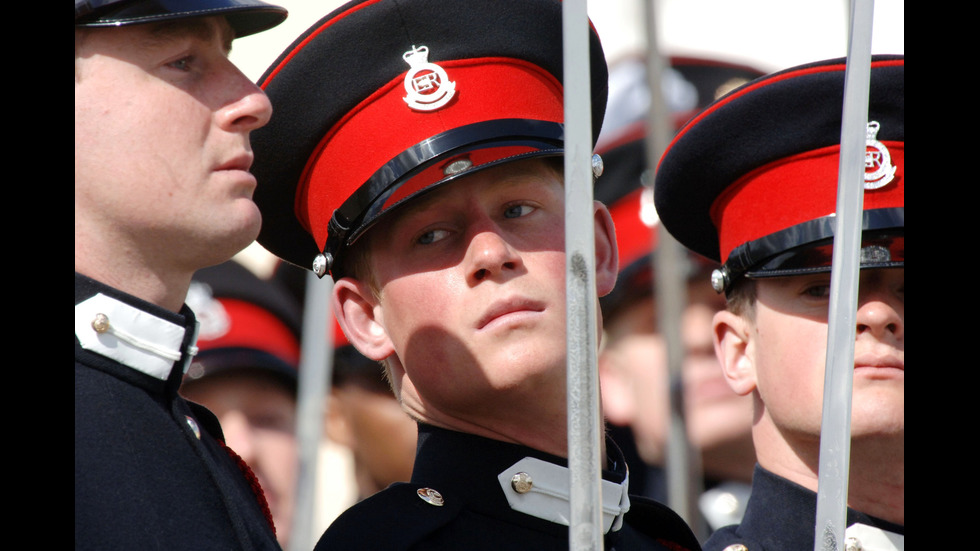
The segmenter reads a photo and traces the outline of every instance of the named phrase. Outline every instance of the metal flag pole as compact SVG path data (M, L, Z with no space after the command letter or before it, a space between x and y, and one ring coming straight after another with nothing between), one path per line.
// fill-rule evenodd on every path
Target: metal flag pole
M586 0L567 0L562 3L563 35L563 73L565 136L564 140L566 285L567 413L570 486L569 548L574 551L603 549L602 529L600 445L602 426L599 408L596 342L597 338L592 171L592 149L589 27Z
M322 438L322 426L332 368L333 333L329 324L330 320L329 296L332 288L332 278L321 279L310 270L306 275L300 367L298 377L297 404L297 436L299 463L292 530L289 542L289 551L305 551L313 548L316 540L313 530L313 517L319 449Z
M707 535L701 524L697 501L701 484L700 457L691 450L687 434L684 404L682 372L685 352L680 326L680 322L687 299L683 248L664 228L659 227L653 263L658 323L667 345L670 413L666 462L668 505L692 527L699 539ZM650 186L658 162L674 134L661 82L666 63L659 50L655 1L645 2L647 47L646 62L650 104L647 121L646 156L651 171Z
M814 546L815 551L841 550L844 543L849 470L851 401L852 390L863 204L864 165L870 84L871 40L873 17L873 0L852 0L850 35L845 76L838 190L831 278L831 286L826 369L825 373Z

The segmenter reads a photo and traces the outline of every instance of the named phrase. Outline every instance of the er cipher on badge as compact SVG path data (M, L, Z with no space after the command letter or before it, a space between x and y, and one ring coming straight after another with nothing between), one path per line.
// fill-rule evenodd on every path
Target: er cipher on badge
M411 109L422 111L432 111L443 107L451 100L455 93L455 82L449 80L448 76L444 69L437 65L428 61L428 49L425 45L417 47L413 45L413 49L403 53L403 58L411 67L404 79L404 87L407 94L403 99Z
M864 189L869 190L878 189L888 184L894 177L896 169L891 163L890 153L886 146L876 139L880 126L877 121L870 121L867 125L865 161L865 178Z

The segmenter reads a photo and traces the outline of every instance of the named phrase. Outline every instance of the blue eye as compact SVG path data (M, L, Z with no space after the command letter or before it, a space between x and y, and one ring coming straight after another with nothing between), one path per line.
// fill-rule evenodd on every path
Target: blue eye
M825 298L829 297L830 291L830 284L822 284L820 285L814 285L809 287L804 290L804 293L808 296L815 298Z
M193 56L188 56L179 59L173 62L166 64L170 67L176 69L180 71L188 71L193 60Z
M417 242L423 245L430 244L434 243L443 239L448 235L448 231L444 230L432 230L424 233L418 237Z
M533 211L534 207L527 205L520 204L511 206L505 209L504 214L504 218L518 218L526 215Z

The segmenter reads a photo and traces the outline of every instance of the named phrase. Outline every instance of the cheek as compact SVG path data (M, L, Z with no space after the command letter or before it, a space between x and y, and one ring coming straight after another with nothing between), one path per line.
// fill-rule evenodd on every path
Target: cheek
M397 350L401 350L418 331L437 326L441 317L448 314L445 301L448 291L443 292L445 285L429 279L422 274L398 278L386 284L382 290L380 303L383 314L383 324Z
M806 404L821 403L826 353L826 325L797 318L759 326L756 353L756 367L760 390L766 403L777 400L793 408Z

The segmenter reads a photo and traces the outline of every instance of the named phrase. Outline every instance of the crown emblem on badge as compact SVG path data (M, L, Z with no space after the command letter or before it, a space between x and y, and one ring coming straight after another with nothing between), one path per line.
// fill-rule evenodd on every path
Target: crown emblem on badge
M448 76L444 69L437 65L428 61L428 49L425 45L417 47L413 45L412 49L403 54L403 58L411 67L404 79L404 87L407 95L403 98L410 108L421 111L432 111L443 107L451 100L455 93L455 82L449 80Z
M865 178L864 189L869 190L878 189L888 184L894 177L896 167L892 166L889 151L886 146L876 139L880 126L877 121L869 121L867 127L865 161Z

